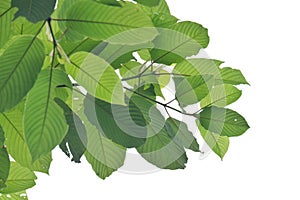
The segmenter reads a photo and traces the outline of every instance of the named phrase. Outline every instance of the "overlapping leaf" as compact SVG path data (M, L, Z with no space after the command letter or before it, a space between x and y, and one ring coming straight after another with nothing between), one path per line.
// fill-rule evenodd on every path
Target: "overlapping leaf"
M1 165L0 172L0 190L5 187L6 187L5 183L8 177L10 168L10 162L8 153L5 146L4 147L5 136L4 138L4 133L1 126L0 127L0 161Z
M63 110L54 102L55 94L55 87L59 85L69 85L70 88L69 79L65 73L59 70L43 70L40 74L36 83L33 89L29 93L27 98L26 103L24 114L24 127L26 142L31 153L34 162L35 161L42 156L47 154L55 147L60 144L67 133L68 127L64 115Z
M11 27L14 11L15 13L15 9L12 9L11 6L11 0L2 0L0 6L0 28L1 32L0 37L0 48L7 42L10 37L11 33Z
M124 104L123 88L121 82L119 78L112 67L105 61L99 57L92 54L87 53L83 52L79 52L74 54L70 57L72 63L66 65L66 70L68 74L69 74L82 86L92 95L100 99L110 103L117 104Z
M27 93L33 86L42 67L45 58L44 47L41 41L35 37L27 36L19 36L13 40L13 41L7 49L3 53L0 57L0 78L0 112L7 110L17 105Z

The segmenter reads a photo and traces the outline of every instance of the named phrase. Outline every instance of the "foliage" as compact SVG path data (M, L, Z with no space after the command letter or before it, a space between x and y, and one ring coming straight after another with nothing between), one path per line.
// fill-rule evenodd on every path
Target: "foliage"
M249 84L240 71L229 67L221 67L222 61L197 57L198 52L207 47L209 42L208 30L200 24L188 21L178 22L177 18L171 15L169 8L164 0L148 1L144 0L128 1L106 0L45 0L2 0L0 4L0 166L0 199L12 198L17 199L27 199L25 190L35 185L35 171L47 173L52 160L51 151L57 146L76 163L80 163L82 156L90 163L94 171L100 178L105 179L124 164L127 148L135 148L145 160L162 169L184 169L188 160L186 150L201 152L197 136L188 129L190 124L181 117L187 117L190 123L196 124L204 141L222 160L229 147L229 138L242 135L249 127L245 119L238 113L226 107L239 99L243 92L236 85ZM166 95L166 90L173 90L173 96ZM197 109L192 112L187 111L189 106Z

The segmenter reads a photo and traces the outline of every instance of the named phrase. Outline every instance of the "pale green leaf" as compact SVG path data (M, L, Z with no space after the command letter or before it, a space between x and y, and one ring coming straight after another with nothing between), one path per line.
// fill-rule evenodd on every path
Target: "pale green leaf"
M213 87L210 91L210 92L201 102L201 107L215 106L220 107L224 107L238 100L242 94L242 91L231 85L226 84L224 85L217 85Z
M23 192L19 192L8 194L1 194L0 192L0 200L28 200L28 199L27 195L25 191L21 191Z
M122 7L110 6L91 1L79 1L74 4L68 11L67 18L67 27L70 29L96 40L106 40L110 38L110 42L132 44L138 41L141 43L152 40L157 34L156 30L148 27L153 27L153 25L150 18L135 5L133 4L127 4ZM114 39L111 38L112 36L117 37ZM144 28L133 31L138 28ZM114 36L114 35L119 34L121 35Z
M20 36L15 38L8 48L6 49L0 57L0 78L0 112L7 110L17 105L27 93L33 86L42 67L45 56L44 47L40 40L34 37L28 36Z
M211 132L218 134L222 136L234 137L235 136L240 136L250 128L244 117L232 110L223 108L220 108L212 106L212 107L205 108L200 114L200 122L203 127Z
M61 85L66 85L69 81L68 77L63 71L57 70L43 70L40 74L36 83L32 90L29 93L27 98L26 103L24 114L24 130L25 134L26 142L31 153L33 161L35 161L42 156L47 154L55 147L60 144L67 133L68 127L64 115L63 110L54 102L55 94L55 90L56 86Z
M44 20L48 19L54 10L55 4L56 4L56 0L12 0L12 7L16 7L20 10L15 14L15 18L22 16L26 17L28 20L34 23Z
M74 54L70 57L71 63L66 65L66 69L67 73L71 75L77 82L79 84L85 88L90 94L100 99L110 103L124 105L124 101L123 88L120 80L118 76L115 72L113 68L105 61L99 57L92 54L87 53L83 52L79 52Z
M137 2L146 6L155 7L153 6L158 6L159 5L161 0L134 0Z
M233 69L229 67L226 67L221 69L221 80L218 81L221 83L237 85L241 84L245 84L249 85L249 84L243 75L241 71L237 69Z
M23 191L34 186L35 185L35 181L37 178L33 172L27 168L25 167L23 167L19 164L15 162L11 162L10 165L10 170L9 175L6 182L7 187L3 189L0 190L0 193L5 194L9 194Z
M25 137L23 129L23 113L17 109L6 113L0 114L1 125L5 131L6 139L6 145L9 153L13 158L17 162L23 166L35 171L43 172L48 174L50 165L52 158L51 153L47 154L48 155L43 156L34 162L33 161L29 150L25 141Z
M198 120L197 123L197 124L200 131L201 135L206 143L213 151L215 153L223 160L224 157L228 150L229 144L229 138L226 136L221 136L218 134L216 134L206 130L207 129L203 128L199 122Z

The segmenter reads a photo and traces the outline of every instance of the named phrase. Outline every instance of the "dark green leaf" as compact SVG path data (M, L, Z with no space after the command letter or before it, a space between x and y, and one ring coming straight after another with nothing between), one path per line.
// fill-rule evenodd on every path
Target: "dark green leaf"
M199 122L198 120L197 123L197 124L201 134L203 138L209 147L223 160L224 157L228 150L229 144L229 138L226 136L221 136L218 134L216 134L206 130L207 129L203 128Z
M14 13L16 9L12 9L10 5L11 5L11 1L9 0L2 0L0 6L0 28L1 32L0 37L0 47L1 49L6 42L7 42L10 37L11 33L11 26Z
M14 38L10 45L3 53L0 57L0 78L0 112L7 110L17 105L27 93L33 86L42 67L45 57L44 47L40 40L34 37L28 36L19 36Z
M145 141L146 136L146 132L145 128L141 127L137 131L137 125L133 122L129 113L129 110L127 106L117 105L108 103L100 100L101 99L96 99L89 95L88 94L84 102L85 113L91 123L101 132L108 138L114 142L128 148L132 147L136 147L142 145Z
M249 130L249 126L243 116L232 110L223 108L220 108L212 106L212 107L205 108L200 114L200 122L203 127L211 132L218 134L222 136L229 136L227 137L239 136L243 134L248 128Z
M72 161L77 162L75 163L80 163L80 159L84 153L86 149L87 141L86 130L84 125L78 115L73 112L63 101L57 98L56 97L55 102L64 110L64 114L68 125L69 125L69 129L67 134L60 146L67 155L68 155L68 149L70 149L70 151L73 156ZM66 150L66 143L68 143L68 147Z
M12 0L12 7L16 7L20 10L15 14L15 18L22 16L26 17L28 20L34 23L44 20L48 19L54 10L56 2L56 0Z
M5 194L9 194L24 191L24 190L32 187L35 185L35 181L37 178L34 173L27 168L23 167L17 163L15 162L11 162L10 165L10 170L9 175L6 182L7 187L4 187L6 188L0 190L0 193Z
M168 134L165 128L163 128L160 132L155 135L151 137L147 138L146 143L141 146L137 148L137 150L141 155L141 156L149 162L160 168L165 169L184 169L187 162L187 157L184 149L182 145L178 145Z
M169 136L179 145L181 145L186 148L192 150L196 152L199 152L199 145L196 139L193 135L193 133L189 131L187 125L183 122L177 120L173 118L168 118L166 121L166 129Z
M39 158L44 155L48 154L53 148L60 144L67 133L68 127L64 115L63 110L54 102L55 94L55 90L56 86L61 85L68 85L68 87L71 87L67 75L63 71L57 70L43 70L40 74L36 83L33 89L29 93L27 98L26 103L24 114L24 129L26 141L32 156L33 162Z
M0 127L0 139L1 137L0 144L0 178L0 190L6 187L5 183L8 177L10 168L10 162L8 153L6 147L4 145L5 138L4 137L4 133L1 126Z

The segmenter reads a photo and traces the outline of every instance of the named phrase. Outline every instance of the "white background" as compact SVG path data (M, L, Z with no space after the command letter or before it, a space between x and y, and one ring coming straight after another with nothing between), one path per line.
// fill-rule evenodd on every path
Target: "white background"
M53 163L50 172L50 176L38 174L37 186L27 191L31 200L71 199L75 200L114 199L146 200L161 199L185 199L192 198L213 200L218 199L232 200L275 199L300 199L299 189L300 181L300 128L299 105L300 99L299 78L300 17L299 7L296 0L247 0L167 0L174 15L180 19L195 21L208 28L211 40L210 44L206 51L210 57L226 61L225 65L241 69L250 83L252 87L243 87L243 96L233 107L247 119L252 128L241 137L231 139L230 149L223 162L213 154L201 161L198 154L189 154L189 163L185 170L165 171L144 175L130 175L117 172L103 182L96 176L88 164L84 163L80 165L69 162L60 151L55 151Z

